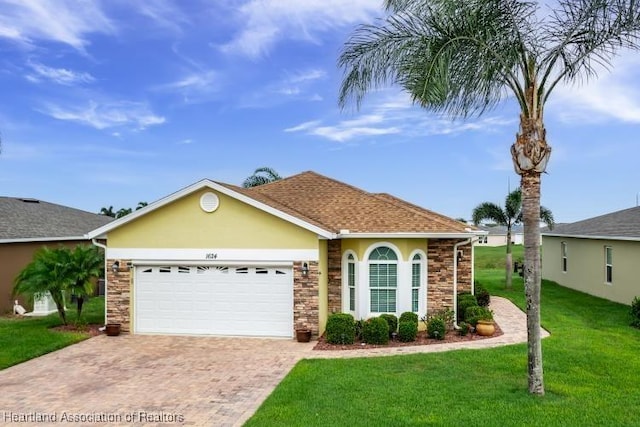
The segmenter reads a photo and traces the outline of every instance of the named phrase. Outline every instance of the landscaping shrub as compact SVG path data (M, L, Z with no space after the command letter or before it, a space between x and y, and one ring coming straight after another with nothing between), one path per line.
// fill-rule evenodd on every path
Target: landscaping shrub
M356 340L362 340L362 333L364 326L365 321L364 319L360 319L355 322L355 336Z
M485 307L474 306L467 308L465 315L465 321L475 327L477 324L478 320L493 320L493 312Z
M427 326L427 334L429 338L433 338L441 340L445 340L446 328L445 321L439 317L433 317L428 321Z
M458 332L460 336L465 336L469 333L470 327L470 325L469 324L465 322L461 322L459 325L459 327Z
M327 320L326 331L326 339L328 343L335 344L353 344L355 337L355 322L353 316L347 313L334 313L329 316Z
M630 312L632 318L631 323L631 325L635 327L640 328L640 297L635 297L632 302Z
M388 324L389 328L389 333L390 335L398 330L398 319L395 315L391 314L383 314L379 316L384 319Z
M400 323L408 321L414 322L417 326L419 320L418 316L416 313L410 312L403 312L400 317L399 319L399 323Z
M467 308L473 306L477 306L479 305L477 301L476 296L469 293L462 293L458 295L457 304L457 322L464 320L464 316Z
M380 317L374 317L365 321L363 327L362 333L362 337L363 341L369 344L387 344L389 340L389 327L387 321Z
M404 321L399 324L398 336L398 340L402 342L411 342L416 340L418 329L417 325L411 321Z
M488 291L484 286L477 282L475 282L474 285L475 291L475 295L477 300L477 304L482 307L488 307L490 303L490 295Z

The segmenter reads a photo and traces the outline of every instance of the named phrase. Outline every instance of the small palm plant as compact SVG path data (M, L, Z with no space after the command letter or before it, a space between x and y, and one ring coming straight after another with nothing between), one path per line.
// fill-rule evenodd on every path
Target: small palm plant
M245 188L249 188L254 187L276 181L277 181L283 178L273 169L269 167L260 167L255 170L253 174L246 179L245 180L242 185Z

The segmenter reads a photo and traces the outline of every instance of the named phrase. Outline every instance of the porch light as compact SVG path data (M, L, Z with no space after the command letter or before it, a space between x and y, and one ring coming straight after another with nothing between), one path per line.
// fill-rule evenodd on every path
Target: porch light
M458 250L457 253L457 263L460 263L462 261L463 257L463 252L462 250Z
M309 270L308 263L304 262L302 266L302 274L304 277L308 276Z
M119 272L120 264L118 260L117 260L112 264L111 268L113 273L117 273Z

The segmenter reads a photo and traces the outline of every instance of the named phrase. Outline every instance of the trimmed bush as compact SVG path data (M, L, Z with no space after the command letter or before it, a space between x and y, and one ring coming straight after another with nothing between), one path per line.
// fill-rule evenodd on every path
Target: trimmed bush
M478 320L493 320L493 312L485 307L474 306L467 308L465 315L465 321L475 327L477 324Z
M457 305L457 322L464 320L464 316L467 308L473 306L477 306L479 305L477 301L476 296L469 293L462 293L458 294Z
M365 321L362 332L363 338L362 336L363 341L369 344L387 344L389 340L389 327L387 321L380 317L374 317Z
M389 333L390 335L398 330L398 319L395 315L391 314L383 314L379 316L386 321L387 321L389 328Z
M404 342L411 342L416 340L418 329L417 324L410 321L404 321L399 324L398 337L399 341Z
M632 318L631 325L635 327L640 328L640 297L635 297L632 302L630 312Z
M490 303L490 295L486 288L476 281L474 285L475 289L475 295L477 300L477 304L482 307L488 307Z
M469 324L465 322L461 322L459 325L459 327L458 332L460 336L466 336L469 332L470 326Z
M427 326L427 334L429 338L434 338L440 340L444 340L446 333L446 327L445 322L442 318L438 317L434 317L428 321Z
M418 323L419 319L417 314L412 312L403 312L400 317L399 319L399 323L410 321L418 325Z
M326 331L326 339L328 343L335 344L353 344L355 339L355 322L353 316L347 313L334 313L329 316L327 320Z

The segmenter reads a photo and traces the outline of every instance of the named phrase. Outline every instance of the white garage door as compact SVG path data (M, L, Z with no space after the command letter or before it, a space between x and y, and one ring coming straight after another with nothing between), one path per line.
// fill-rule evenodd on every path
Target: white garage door
M136 266L134 287L135 291L134 309L135 329L137 333L197 334L251 336L270 336L291 337L293 333L293 276L291 267L223 266Z

